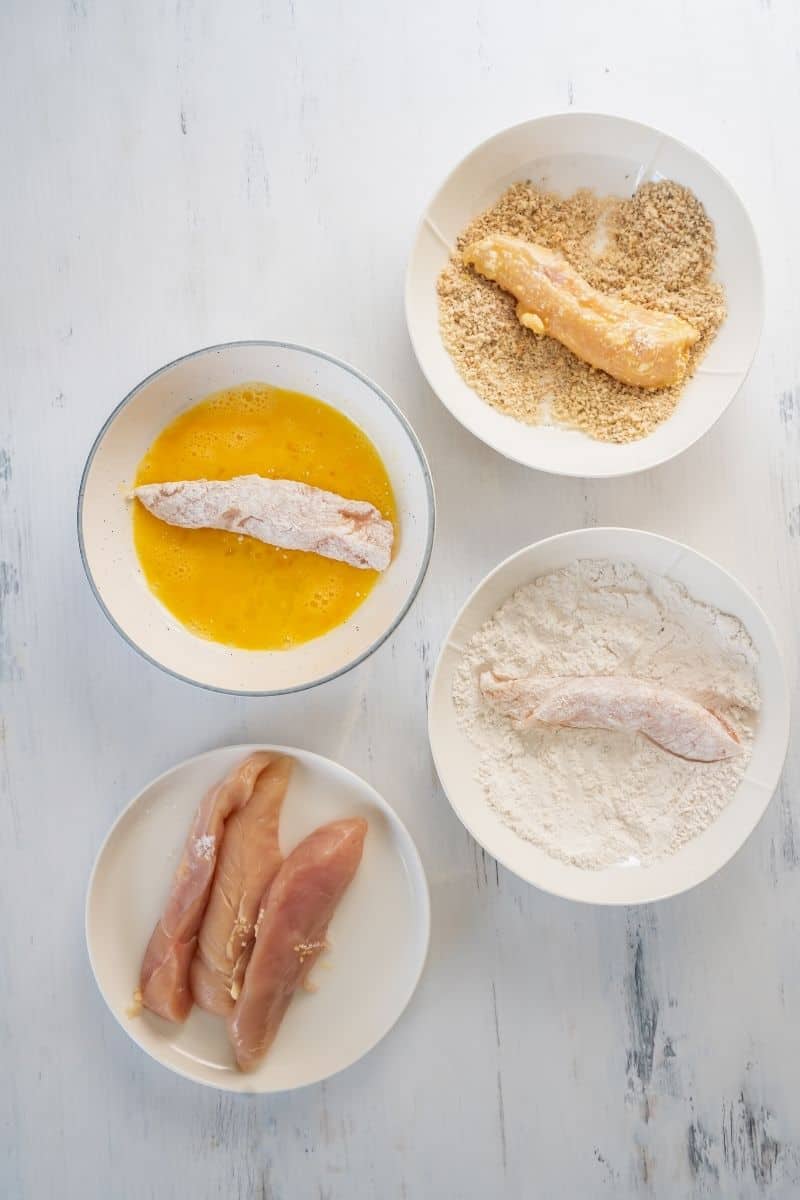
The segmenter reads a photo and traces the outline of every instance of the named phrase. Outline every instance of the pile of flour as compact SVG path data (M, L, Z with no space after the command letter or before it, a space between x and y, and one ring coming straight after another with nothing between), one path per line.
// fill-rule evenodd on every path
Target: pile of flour
M468 643L454 678L453 695L460 723L480 751L479 779L489 803L518 834L559 859L591 870L623 862L648 864L666 856L706 829L729 801L748 763L759 704L756 649L741 621L693 599L682 585L620 561L582 560L540 577L514 594ZM489 666L508 676L529 674L570 676L619 674L657 681L702 703L722 717L739 736L744 753L722 763L694 763L677 758L637 733L543 727L519 731L480 696L477 676Z

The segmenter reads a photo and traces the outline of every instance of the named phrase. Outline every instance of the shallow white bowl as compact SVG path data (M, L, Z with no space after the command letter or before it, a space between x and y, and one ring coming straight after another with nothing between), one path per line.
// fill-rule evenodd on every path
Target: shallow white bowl
M225 692L265 695L301 690L340 675L366 658L392 633L407 612L425 576L433 544L435 504L430 472L417 436L402 413L379 387L352 367L316 350L279 342L240 342L211 347L188 355L160 369L137 386L112 413L96 439L82 477L78 508L79 543L87 575L98 602L118 632L148 660L190 683ZM283 651L256 651L231 648L194 636L162 606L147 586L134 549L129 494L138 463L158 433L181 412L214 391L254 380L313 395L345 414L369 436L381 456L394 488L400 528L393 560L366 600L345 624L306 644Z
M152 782L133 800L116 821L99 852L89 884L86 908L86 938L91 965L104 1000L126 1033L155 1060L185 1078L228 1091L262 1093L286 1090L322 1080L358 1060L390 1030L411 998L423 968L429 940L430 917L427 884L415 845L396 814L370 785L335 762L306 751L278 746L246 745L220 748L183 762ZM315 966L311 979L320 986L314 994L300 991L293 999L272 1049L256 1072L244 1075L235 1068L223 1021L195 1008L182 1026L172 1024L146 1011L135 1017L129 1015L144 950L161 911L193 815L205 791L247 755L262 748L290 753L296 763L281 815L280 840L284 855L318 825L347 816L364 816L369 824L362 862L329 927L331 950Z
M777 786L788 746L790 711L788 684L774 629L758 605L739 583L720 566L690 548L665 537L632 529L596 528L564 533L531 545L506 559L479 584L455 619L441 651L431 685L429 701L429 734L435 766L452 807L471 834L491 855L524 880L563 898L601 904L640 904L683 892L710 877L732 857L756 826ZM593 871L562 863L515 834L488 805L476 778L479 753L457 722L452 696L453 677L465 644L511 594L543 574L591 557L627 560L684 584L693 596L741 619L759 652L759 681L762 705L752 756L742 781L727 807L709 828L669 858L650 866L619 866Z
M510 459L553 474L586 477L609 477L634 473L662 463L689 447L716 422L742 385L758 346L763 316L763 282L759 250L752 223L732 186L697 152L651 127L613 116L572 112L535 119L501 132L479 146L457 165L441 186L422 217L411 254L406 281L406 315L411 340L420 365L431 387L455 418L479 438ZM601 194L631 195L642 181L671 178L693 189L715 224L718 245L717 276L727 291L728 317L693 379L689 382L672 417L645 439L624 445L602 443L563 428L527 426L485 404L460 377L439 335L436 281L461 230L511 184L525 179L568 195L580 187L591 187Z

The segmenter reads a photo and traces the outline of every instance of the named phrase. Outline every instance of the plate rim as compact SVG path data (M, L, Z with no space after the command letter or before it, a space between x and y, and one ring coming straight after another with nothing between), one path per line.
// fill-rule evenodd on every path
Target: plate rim
M518 879L542 892L569 902L604 908L614 908L654 904L684 894L705 883L730 863L743 848L765 815L777 791L785 765L790 741L792 712L791 693L782 645L772 622L761 606L739 579L714 559L688 545L666 535L625 526L598 526L578 528L551 535L528 544L507 556L486 574L471 591L451 622L443 639L432 675L428 696L428 735L432 758L441 787L454 814L470 835L485 851ZM735 848L708 873L688 884L660 891L648 898L635 900L590 898L538 882L529 875L523 875L482 840L449 792L440 768L441 754L437 759L434 707L432 700L435 688L440 687L446 652L454 631L481 591L496 575L514 560L538 548L582 534L610 534L630 535L664 543L678 551L700 559L725 575L746 598L758 613L775 648L780 666L782 713L783 719L782 750L775 774L775 780L753 825Z
M175 679L216 694L261 698L299 693L338 679L357 667L378 650L394 634L410 611L427 575L434 546L437 521L437 504L432 473L421 441L410 421L395 402L375 381L348 362L324 351L299 343L278 339L243 339L209 345L180 356L151 372L131 389L108 415L94 439L81 474L76 509L78 547L85 575L98 606L115 631L140 658ZM360 380L388 407L404 430L419 460L426 490L426 540L420 570L400 610L384 632L363 652L337 670L315 679L290 687L263 690L237 689L221 687L178 672L146 652L119 624L106 604L96 583L89 564L84 535L84 506L86 486L94 459L107 432L117 417L135 398L138 393L162 374L191 359L209 353L250 346L297 351L328 362Z
M408 1007L419 986L430 953L431 925L430 885L416 844L405 824L391 805L373 785L348 767L324 755L303 748L269 743L235 743L216 747L185 758L147 782L117 814L99 846L92 865L86 889L83 927L85 947L94 982L110 1015L136 1047L162 1068L194 1084L235 1095L279 1095L318 1085L350 1068L372 1051L393 1029ZM282 1088L262 1088L243 1085L254 1077L242 1074L243 1087L213 1082L165 1061L136 1037L131 1021L125 1022L109 1000L97 968L90 928L92 899L101 862L111 841L121 824L149 791L188 766L226 751L241 751L244 756L259 750L270 750L315 763L324 762L369 791L373 800L405 842L409 857L404 860L406 867L413 870L413 894L420 909L421 923L419 927L421 950L410 984L396 1013L378 1036L354 1058L328 1075Z
M473 436L501 456L528 469L558 478L599 479L621 479L655 469L682 455L703 439L718 423L740 393L751 373L762 339L765 320L765 279L763 255L756 226L748 206L725 174L706 156L687 142L660 128L617 113L585 109L563 108L540 114L502 128L486 137L457 160L430 196L415 227L404 278L404 310L407 330L416 361L430 390L452 417ZM509 449L503 449L485 437L441 394L432 381L415 335L415 322L411 297L412 274L419 245L428 215L457 172L472 158L500 138L545 121L570 121L577 118L610 120L636 129L672 143L701 161L717 178L740 207L752 237L757 271L758 318L752 354L725 404L709 424L691 441L644 464L604 471L592 470L556 469L544 464L534 464Z

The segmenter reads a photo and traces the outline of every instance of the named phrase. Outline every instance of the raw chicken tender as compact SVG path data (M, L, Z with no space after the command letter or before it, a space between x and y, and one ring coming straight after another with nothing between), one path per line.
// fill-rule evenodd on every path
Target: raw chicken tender
M489 670L481 674L479 682L481 693L521 729L537 723L562 726L639 732L672 754L692 761L713 762L731 758L742 751L736 735L719 717L699 703L658 683L625 676L596 676L567 678L536 676L509 679Z
M199 933L196 952L191 965L190 978L192 996L199 1007L219 1015L226 1015L232 1008L238 994L255 937L255 923L260 904L282 863L278 837L279 819L293 764L289 757L275 756L257 778L252 794L245 806L233 814L227 821L210 897Z
M174 876L167 905L151 937L145 953L140 976L141 1001L144 1006L168 1020L181 1022L185 1020L192 1006L189 978L190 967L211 887L226 820L249 801L259 775L275 758L270 752L257 752L238 765L224 780L209 790L195 816L177 869Z
M338 495L300 482L272 479L256 475L245 475L226 480L201 480L140 485L133 494L153 515L169 524L190 528L213 528L249 536L280 548L312 552L364 569L385 570L390 564L394 533L392 524L370 502L345 499Z
M244 1071L255 1070L271 1046L297 986L302 983L324 947L329 923L342 896L355 874L361 859L368 824L363 818L336 821L319 828L297 846L281 867L265 899L258 917L256 938L238 1000L228 1022L229 1033L238 1065Z
M685 376L688 349L699 340L699 333L689 324L673 314L657 311L599 292L581 277L561 254L523 239L497 234L485 238L465 248L463 261L516 297L518 321L538 334L547 334L563 344L579 358L624 383L644 388L663 388L679 382Z

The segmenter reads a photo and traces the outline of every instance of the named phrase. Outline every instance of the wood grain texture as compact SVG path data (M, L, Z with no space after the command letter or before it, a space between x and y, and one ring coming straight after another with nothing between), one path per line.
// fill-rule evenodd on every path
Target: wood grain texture
M796 234L800 162L795 151L800 20L794 0L720 0L666 5L412 0L402 5L291 0L140 0L135 6L86 0L8 0L0 9L0 135L4 167L0 265L0 885L1 1193L8 1198L272 1197L276 1200L513 1197L791 1197L800 1193L800 928L800 747L793 745L779 794L745 848L717 878L686 896L645 910L601 911L560 902L522 885L480 853L450 812L434 776L425 736L425 688L445 629L470 588L503 556L534 539L579 525L636 524L689 542L739 575L776 622L794 672L800 561L800 251ZM760 354L743 392L716 428L680 459L636 479L590 483L539 476L504 461L454 423L425 386L409 348L402 311L403 270L418 214L447 168L497 128L568 105L627 114L667 129L707 153L739 188L761 232L769 312ZM158 673L125 647L97 609L82 574L75 540L75 491L91 440L112 406L152 368L203 344L244 337L284 337L329 349L374 376L410 415L430 455L441 512L432 570L414 609L392 641L353 674L306 695L261 702L204 694ZM177 760L215 745L265 738L327 753L369 778L407 821L431 877L434 925L431 957L420 989L395 1031L361 1064L323 1085L273 1099L228 1098L171 1077L129 1043L106 1011L91 978L83 944L82 907L90 863L111 821L136 789Z

